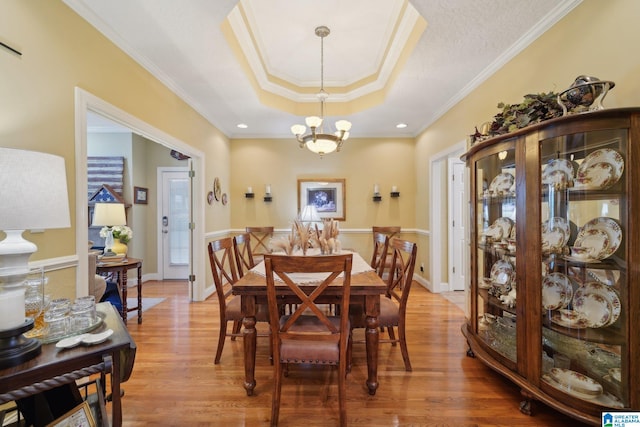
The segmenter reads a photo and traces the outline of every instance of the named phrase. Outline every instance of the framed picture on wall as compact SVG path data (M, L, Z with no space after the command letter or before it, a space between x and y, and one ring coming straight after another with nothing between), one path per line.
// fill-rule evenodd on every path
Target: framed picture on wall
M134 187L134 203L137 204L147 204L148 202L148 190L147 188L139 187Z
M308 205L314 205L321 219L334 219L343 222L346 218L346 208L345 204L346 196L345 179L316 178L318 179L298 179L298 212L300 212Z

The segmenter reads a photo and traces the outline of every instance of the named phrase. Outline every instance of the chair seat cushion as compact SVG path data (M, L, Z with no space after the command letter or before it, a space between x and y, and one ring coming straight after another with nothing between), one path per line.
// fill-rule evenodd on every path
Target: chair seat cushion
M241 308L241 296L233 296L232 298L226 301L226 312L225 314L228 321L241 321L244 317ZM257 307L256 317L256 321L263 322L268 322L269 318L268 312L268 308L266 304L258 304Z
M399 310L398 306L391 298L381 297L380 300L380 312L378 318L378 326L382 327L391 326L397 326L399 321ZM354 328L365 328L366 326L364 310L362 305L351 305L349 309L350 311L350 319Z
M301 316L287 332L298 336L294 339L283 338L280 353L280 360L284 363L304 363L327 364L339 364L339 335L335 334L331 335L328 331L327 327L314 316ZM332 324L338 329L340 328L340 317L328 317ZM290 316L282 316L280 320L281 327L288 320ZM327 335L327 340L319 341L315 338L318 335ZM309 340L305 340L305 335L310 335Z

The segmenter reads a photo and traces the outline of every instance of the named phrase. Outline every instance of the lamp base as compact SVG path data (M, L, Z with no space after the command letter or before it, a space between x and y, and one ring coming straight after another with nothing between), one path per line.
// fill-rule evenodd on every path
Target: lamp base
M23 325L10 329L0 331L0 369L3 369L21 364L37 356L41 353L41 344L39 340L35 338L26 338L21 334L33 328L35 321L31 318L26 318Z

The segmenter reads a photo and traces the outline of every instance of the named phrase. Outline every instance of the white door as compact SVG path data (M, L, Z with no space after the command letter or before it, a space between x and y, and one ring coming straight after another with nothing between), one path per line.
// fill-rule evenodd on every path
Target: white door
M191 180L188 168L181 170L171 169L173 170L160 170L162 186L162 196L159 228L160 228L162 260L162 279L179 279L188 280L190 275L191 221Z
M464 221L465 195L465 164L457 159L450 159L449 166L450 183L449 188L450 211L449 216L449 226L450 224L449 237L450 256L449 263L449 282L450 290L464 290L465 280L465 261L466 257L465 242L465 225Z

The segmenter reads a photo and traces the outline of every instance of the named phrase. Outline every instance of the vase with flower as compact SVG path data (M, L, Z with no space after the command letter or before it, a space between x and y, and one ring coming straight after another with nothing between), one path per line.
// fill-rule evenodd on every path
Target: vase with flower
M125 225L117 225L119 226L107 227L103 227L100 232L100 237L107 237L110 230L113 236L114 242L111 250L118 255L126 256L128 249L127 244L133 237L132 229Z

